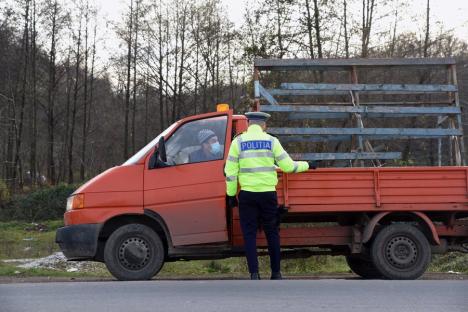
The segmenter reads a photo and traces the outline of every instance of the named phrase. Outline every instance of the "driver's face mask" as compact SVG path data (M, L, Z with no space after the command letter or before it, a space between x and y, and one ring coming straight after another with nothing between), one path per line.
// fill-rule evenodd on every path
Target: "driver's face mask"
M214 143L212 143L210 144L211 148L211 153L217 155L215 154L219 154L221 151L221 146L218 141Z

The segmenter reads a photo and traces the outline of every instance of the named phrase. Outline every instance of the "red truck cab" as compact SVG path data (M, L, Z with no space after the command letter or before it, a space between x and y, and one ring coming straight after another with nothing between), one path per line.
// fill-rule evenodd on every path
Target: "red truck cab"
M215 259L243 255L243 242L236 208L231 210L226 207L224 166L233 137L247 129L247 121L244 115L234 115L232 110L221 109L217 112L188 117L173 124L122 165L111 168L92 179L76 190L68 200L64 227L58 229L56 239L68 260L89 260L105 262L111 273L120 280L152 279L167 261L199 259ZM467 251L468 233L468 196L468 167L411 167L407 168L324 168L300 174L287 174L279 172L278 197L280 205L290 209L284 221L297 226L281 228L281 241L285 256L298 251L303 256L321 254L346 255L348 263L354 272L365 278L413 279L422 275L430 262L432 252ZM222 147L222 153L206 161L191 161L191 154L201 148L196 134L203 129L209 129L215 133ZM263 234L258 235L258 247L267 246Z
M77 260L105 260L104 253L105 241L117 229L126 224L137 223L149 226L159 234L165 250L164 258L187 252L185 246L216 245L229 245L230 235L225 198L225 178L223 172L224 165L229 149L229 144L234 134L244 131L248 126L244 115L233 115L232 110L199 115L182 119L172 125L122 165L111 168L92 179L76 190L68 199L67 210L64 216L65 226L57 231L57 241L68 259ZM222 151L215 159L198 162L190 162L190 154L200 149L200 144L196 141L198 130L209 129L215 132L222 147ZM167 157L167 167L151 168L150 161L161 138L164 138ZM144 243L129 240L121 252L146 254L142 250L147 250Z

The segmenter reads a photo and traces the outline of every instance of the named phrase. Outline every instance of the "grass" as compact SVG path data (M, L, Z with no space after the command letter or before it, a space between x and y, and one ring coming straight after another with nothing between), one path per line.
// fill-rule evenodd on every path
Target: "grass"
M1 260L12 259L45 257L60 250L55 243L55 230L63 224L61 220L53 220L35 224L20 222L0 222L0 272L0 276L10 276L27 277L31 276L54 277L111 277L103 263L83 263L83 267L77 272L67 272L65 268L50 269L36 268L27 269L18 267L13 263L6 263ZM244 257L218 260L182 261L166 263L158 276L162 278L181 277L212 277L216 276L231 277L245 277L248 271L246 261ZM282 271L287 275L308 275L334 273L350 273L344 257L340 256L315 256L307 259L286 259L282 261ZM468 254L450 253L448 254L434 256L429 271L434 272L446 272L451 271L468 273ZM260 273L265 276L269 276L269 256L261 256L259 260Z
M63 221L59 220L53 220L51 221L45 221L38 224L19 222L0 222L0 235L1 239L0 248L0 259L27 258L38 258L47 256L59 250L59 246L55 244L55 230L63 225Z
M468 254L466 254L455 252L451 252L453 253L449 253L441 255L434 255L432 261L429 271L434 272L448 272L450 271L464 273L468 273Z
M248 270L246 261L244 257L239 257L220 260L211 260L179 262L166 263L159 275L162 276L180 275L187 276L195 276L215 274L222 274L232 276L244 276ZM350 272L344 258L345 257L317 256L304 259L286 259L282 261L282 271L288 275L299 275L325 273L341 273ZM269 260L269 256L261 256L259 259L259 268L262 275L270 275Z

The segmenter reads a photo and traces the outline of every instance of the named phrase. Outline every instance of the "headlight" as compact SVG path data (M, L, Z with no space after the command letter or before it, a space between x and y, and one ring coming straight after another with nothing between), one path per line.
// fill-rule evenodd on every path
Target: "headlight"
M70 211L72 208L73 196L69 196L71 197L68 197L66 207L66 211Z
M68 196L67 202L66 211L68 211L76 209L80 209L84 207L84 194L76 194L69 197Z

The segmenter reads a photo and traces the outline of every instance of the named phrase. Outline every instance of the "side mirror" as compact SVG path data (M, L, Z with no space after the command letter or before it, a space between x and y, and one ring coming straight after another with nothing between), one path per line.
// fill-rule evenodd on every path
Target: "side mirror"
M165 144L164 138L162 135L158 143L158 154L161 161L165 163L167 162L167 158Z
M158 142L158 146L154 151L154 152L151 156L149 163L149 169L161 168L162 167L167 167L168 165L166 164L167 160L166 150L165 146L165 142L163 137L161 137Z

